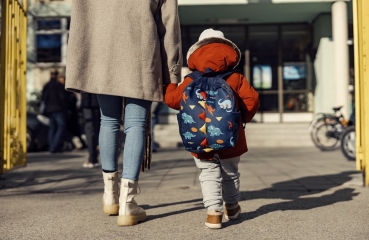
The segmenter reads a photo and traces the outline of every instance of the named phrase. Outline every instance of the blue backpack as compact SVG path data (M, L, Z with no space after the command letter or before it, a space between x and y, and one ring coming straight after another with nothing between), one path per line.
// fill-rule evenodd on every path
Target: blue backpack
M179 125L179 132L186 150L195 153L201 153L210 152L214 150L221 150L234 147L237 140L241 114L236 107L235 97L232 90L224 79L237 70L231 70L220 73L214 73L211 69L207 69L203 75L200 71L195 71L188 75L193 81L187 86L183 92L180 108L177 118Z

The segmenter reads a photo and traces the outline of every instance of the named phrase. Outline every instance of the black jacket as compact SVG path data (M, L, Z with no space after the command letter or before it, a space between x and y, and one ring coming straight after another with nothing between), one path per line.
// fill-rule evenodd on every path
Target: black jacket
M86 93L82 93L81 96L81 108L99 108L99 104L98 101L97 96L96 94Z
M64 89L64 85L60 83L55 79L51 79L44 87L42 93L42 101L44 102L45 106L45 114L56 112L67 112L71 103L72 99L70 94L74 94L70 92L69 92Z

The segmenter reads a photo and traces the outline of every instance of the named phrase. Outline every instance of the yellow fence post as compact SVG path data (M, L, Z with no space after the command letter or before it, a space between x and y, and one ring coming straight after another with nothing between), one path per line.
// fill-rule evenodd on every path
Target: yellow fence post
M364 186L369 186L369 54L369 0L353 0L354 31L355 71L355 87L356 131L356 162L357 170L361 170L363 173Z
M26 121L26 66L27 16L27 0L2 0L2 13L1 44L0 75L0 174L7 170L26 165L26 136L27 132Z

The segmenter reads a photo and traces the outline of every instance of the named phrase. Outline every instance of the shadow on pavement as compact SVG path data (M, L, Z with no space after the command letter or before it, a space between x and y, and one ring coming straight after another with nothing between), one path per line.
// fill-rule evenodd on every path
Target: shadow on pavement
M0 181L0 195L9 195L9 196L34 194L51 193L68 193L72 192L84 194L89 194L99 192L101 192L102 185L100 175L102 170L92 169L64 169L66 170L40 171L17 174L7 175Z
M359 173L356 171L348 171L336 174L322 175L304 177L287 181L280 182L272 184L272 187L263 189L262 190L241 192L241 201L257 199L294 199L298 198L302 196L323 192L327 190L341 185L353 179L350 175Z
M196 199L195 199L183 201L171 203L166 203L153 206L149 205L142 205L142 206L145 210L157 208L171 206L175 205L186 204L193 203L195 205L203 206L202 203L202 198L198 198ZM203 208L202 206L201 208Z
M83 194L98 193L102 193L101 168L89 169L84 169L81 167L83 160L82 156L87 156L86 154L74 152L67 154L37 154L28 156L29 163L29 167L19 172L15 171L8 174L4 175L5 180L0 180L0 196L3 189L6 195L23 195L37 193L56 193L77 192ZM341 173L303 177L281 182L273 183L271 187L259 190L241 192L241 202L259 199L276 199L281 201L261 206L257 209L253 211L243 210L238 219L234 221L224 223L224 227L234 224L253 219L266 214L277 211L296 210L308 210L320 207L331 205L335 203L349 201L359 194L352 188L342 188L333 192L325 193L321 196L309 196L309 195L321 193L350 181L353 174L357 174L357 171L347 171ZM177 205L175 210L152 216L149 216L149 220L153 220L178 214L204 209L201 198L195 199L187 199L183 201L165 203L156 205L144 205L143 209L150 209L167 207ZM194 163L192 159L183 158L183 154L170 154L167 160L163 159L158 162L152 162L153 169L160 170L193 166ZM173 173L173 176L168 175L168 177L178 178L178 173ZM123 168L120 163L119 169ZM240 184L247 184L243 182Z
M32 153L27 155L28 164L26 168L21 168L7 173L0 178L0 195L21 195L47 193L64 193L73 192L83 194L103 193L103 184L101 171L101 167L91 169L82 167L83 163L87 158L86 150L76 152L51 154L47 152ZM189 167L194 165L193 159L183 159L180 155L177 160L174 156L169 159L151 163L151 168L157 170L170 169L174 164L177 169ZM119 159L118 169L122 170L122 161ZM140 174L150 174L150 169ZM170 178L169 174L167 177Z
M251 212L245 212L246 209L240 214L237 220L235 220L223 223L223 227L241 223L244 221L253 219L266 214L277 211L296 210L309 210L315 208L327 206L340 202L350 201L359 194L354 192L355 189L349 188L339 189L332 193L316 197L305 197L306 195L317 194L338 186L344 184L352 179L351 174L355 174L358 172L352 171L348 171L337 174L312 176L295 179L290 181L286 181L273 184L272 187L254 191L247 191L241 192L241 198L240 202L258 199L278 199L291 200L265 205L260 207L256 210ZM179 202L169 203L152 206L144 206L148 209L183 204L189 204L193 203L191 208L184 209L152 216L148 220L152 220L173 215L204 209L202 203L202 199L194 199ZM295 187L296 183L302 184L306 188L296 189ZM319 186L313 189L308 189L309 183ZM320 181L324 179L323 183Z
M358 195L358 193L354 193L354 189L350 188L340 189L335 191L334 193L317 197L302 198L298 198L291 201L275 203L270 204L259 207L257 210L250 212L242 212L236 220L225 222L222 227L227 227L231 225L242 223L244 221L253 219L269 213L277 211L298 210L309 210L315 208L322 207L334 204L340 202L350 201L353 200L353 197Z
M27 167L14 170L3 175L0 181L0 195L22 195L44 193L58 193L73 192L90 193L95 192L97 188L101 188L101 183L96 181L101 180L101 169L86 169L81 167L86 157L85 151L75 151L73 152L51 154L47 152L27 153ZM95 185L98 187L89 187Z
M27 157L27 161L32 163L43 162L56 161L66 159L78 158L84 155L80 154L76 154L76 153L71 154L67 154L59 153L51 154L47 152L45 152L41 154L28 154Z

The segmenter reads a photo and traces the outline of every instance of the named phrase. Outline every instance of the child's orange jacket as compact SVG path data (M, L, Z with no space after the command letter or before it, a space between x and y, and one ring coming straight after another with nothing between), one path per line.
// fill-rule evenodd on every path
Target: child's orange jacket
M203 46L196 50L188 59L188 66L190 70L197 70L203 73L207 67L216 72L222 72L230 68L233 68L237 63L237 52L231 47L222 43L212 43ZM239 96L238 101L239 108L243 115L243 119L249 123L254 116L259 106L259 101L258 94L250 85L246 79L242 74L236 72L229 76L226 81L234 92L235 97ZM238 140L233 148L222 150L217 150L200 154L192 153L193 156L202 159L211 159L215 153L218 153L220 159L226 159L239 156L248 151L247 146L245 132L241 124L240 124ZM164 98L167 105L174 109L179 110L183 92L187 85L193 81L190 77L186 77L182 83L178 85L171 83L166 88Z

